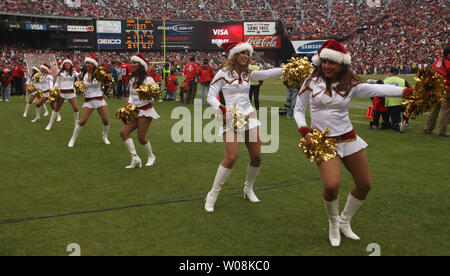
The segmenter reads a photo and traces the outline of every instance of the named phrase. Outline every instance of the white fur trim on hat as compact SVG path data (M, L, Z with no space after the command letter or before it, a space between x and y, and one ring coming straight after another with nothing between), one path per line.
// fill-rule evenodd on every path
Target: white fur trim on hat
M137 62L141 64L145 69L146 71L148 67L148 65L146 61L141 58L137 56L133 56L131 59L131 61Z
M312 58L312 61L313 65L317 66L321 66L320 65L321 62L319 57L317 53L316 56L315 54Z
M251 57L253 53L253 48L250 43L244 42L246 43L241 43L232 48L229 53L228 58L231 59L232 59L235 54L240 53L247 50L247 52L248 50Z
M98 67L98 62L94 59L90 57L86 57L85 59L85 63L88 62L89 62L93 64L97 67Z
M61 63L61 67L63 67L65 63L69 63L72 67L73 65L73 64L71 60L67 59L63 60L63 62Z
M46 70L48 72L50 72L50 68L46 67L48 66L42 65L41 64L40 68Z
M33 65L32 70L34 70L38 72L41 70L37 67L35 65L34 67Z
M323 48L320 53L319 60L313 58L313 61L314 65L318 66L319 65L316 65L317 61L320 66L320 59L327 59L335 62L339 64L350 65L351 63L351 58L350 53L345 54L341 52L327 48Z

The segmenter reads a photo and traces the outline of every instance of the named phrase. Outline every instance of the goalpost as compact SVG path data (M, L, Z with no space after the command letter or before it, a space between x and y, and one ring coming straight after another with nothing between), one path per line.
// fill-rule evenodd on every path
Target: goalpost
M163 59L159 61L152 61L149 63L156 64L165 64L166 62L166 20L164 16L163 18ZM140 32L139 17L136 18L137 28L136 32L137 40L137 52L140 53Z

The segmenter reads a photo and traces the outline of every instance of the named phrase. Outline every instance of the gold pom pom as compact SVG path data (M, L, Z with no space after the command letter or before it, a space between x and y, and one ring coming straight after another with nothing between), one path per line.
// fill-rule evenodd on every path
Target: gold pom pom
M85 85L83 81L82 81L79 80L74 83L74 87L77 94L80 95L84 96L85 92Z
M93 75L96 79L104 85L108 85L112 84L114 80L112 76L112 74L107 74L104 68L102 67L97 67L94 72Z
M135 105L128 103L123 107L119 108L115 115L116 119L119 119L123 121L125 125L137 118L138 114L139 114L139 110Z
M216 117L219 121L223 121L223 127L226 128L233 128L235 132L241 131L245 129L248 124L249 116L248 114L245 114L241 112L239 107L235 104L231 106L227 106L227 110L225 116L225 120L223 119L223 115L221 111L216 115Z
M291 58L289 63L283 67L282 74L282 78L286 83L289 87L294 88L300 89L304 81L313 73L314 69L313 65L309 62L308 58L304 57L305 58Z
M54 86L51 90L50 88L49 97L50 102L54 103L55 102L61 97L60 90L59 88L55 87Z
M407 97L402 104L407 108L404 113L406 117L410 117L413 119L415 119L417 115L421 115L425 112L430 111L435 104L439 102L445 101L446 89L444 84L446 80L442 76L432 71L430 67L420 69L415 78L417 82L414 87L414 92L411 96Z
M41 73L39 72L37 73L33 76L33 78L34 82L39 83L40 81Z
M138 94L140 100L151 100L158 101L161 97L161 93L159 85L156 83L145 83L135 90Z
M34 85L32 83L27 85L26 86L26 92L30 94L34 92L35 92L36 89Z
M41 89L37 89L36 93L36 97L38 100L44 97L44 93Z
M326 137L331 129L327 129L324 133L316 129L312 129L310 133L312 135L311 139L311 143L307 143L306 139L302 138L299 145L308 158L310 158L311 162L315 162L320 163L324 161L327 161L337 156L337 140L334 138L330 138Z

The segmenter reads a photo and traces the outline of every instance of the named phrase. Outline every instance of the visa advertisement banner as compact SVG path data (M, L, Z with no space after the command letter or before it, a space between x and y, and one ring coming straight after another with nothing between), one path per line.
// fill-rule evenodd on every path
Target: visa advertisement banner
M204 35L199 36L200 40L203 45L204 49L219 49L217 43L221 42L223 43L231 41L243 41L244 37L243 32L243 27L242 23L228 22L221 23L213 22L207 22L207 24L204 24L201 29L201 33Z

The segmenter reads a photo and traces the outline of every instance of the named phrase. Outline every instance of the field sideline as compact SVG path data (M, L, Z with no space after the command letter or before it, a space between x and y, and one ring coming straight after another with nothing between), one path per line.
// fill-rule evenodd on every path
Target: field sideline
M367 149L373 186L367 200L352 221L352 229L361 237L361 242L343 238L340 248L331 248L328 239L328 222L321 198L322 186L316 166L306 159L298 147L299 137L294 120L279 117L279 149L275 154L263 154L262 168L255 184L255 192L262 201L257 205L244 200L242 192L246 169L249 159L245 146L241 145L241 154L217 202L214 214L203 211L203 199L210 188L218 166L223 157L224 148L222 143L174 143L171 139L171 128L178 121L170 119L173 108L183 105L178 102L157 103L155 107L161 118L152 122L148 135L157 159L154 167L130 170L124 168L132 160L119 134L122 123L114 118L116 110L124 104L122 100L107 99L111 127L109 138L111 145L101 144L101 120L94 112L71 150L67 147L73 128L71 104L65 103L61 112L62 122L55 122L50 133L44 130L49 118L45 117L35 124L30 122L34 117L34 105L30 110L28 118L21 118L25 105L23 97L13 97L10 103L0 102L0 154L1 158L0 175L0 255L69 255L66 249L70 243L80 244L81 255L245 255L273 256L322 255L369 255L366 249L370 243L380 244L381 255L450 255L450 222L447 212L450 206L447 196L449 189L449 139L424 134L422 130L427 116L420 116L411 122L411 128L403 134L388 130L374 131L369 129L369 121L365 117L369 99L353 99L350 112L355 131L370 145ZM261 106L283 107L286 91L280 80L274 79L265 82L261 90ZM340 201L342 211L348 192L354 187L351 177L342 166ZM135 132L133 136L138 154L146 162L144 148L138 144ZM7 221L7 219L40 218L27 221ZM413 76L407 75L408 82L414 84ZM382 79L381 75L364 77Z

